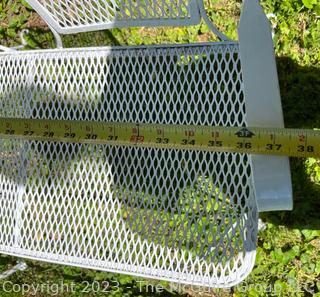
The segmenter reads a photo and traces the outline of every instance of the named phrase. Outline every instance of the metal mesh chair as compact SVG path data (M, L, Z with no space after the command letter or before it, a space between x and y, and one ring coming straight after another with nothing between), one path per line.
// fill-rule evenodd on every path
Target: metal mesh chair
M249 274L254 264L259 211L291 209L291 186L287 158L254 156L243 154L66 143L60 142L13 140L0 140L0 252L17 256L51 262L142 276L189 284L216 287L229 287L238 283ZM240 42L229 41L195 44L18 51L8 51L0 54L0 116L39 119L78 120L197 125L244 126L282 126L281 107L270 32L262 10L257 1L245 1L239 32ZM89 1L80 1L28 0L54 29L64 33L116 26L153 25L157 18L172 24L188 24L203 13L202 4L195 1Z

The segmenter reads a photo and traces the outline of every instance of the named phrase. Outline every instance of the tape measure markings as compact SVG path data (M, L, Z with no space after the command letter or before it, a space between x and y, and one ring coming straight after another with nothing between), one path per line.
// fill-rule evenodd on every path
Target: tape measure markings
M54 120L23 119L12 118L0 118L0 138L16 138L28 140L59 141L64 141L76 143L104 144L164 148L186 149L197 150L262 154L273 155L283 155L301 157L320 157L320 131L316 130L273 128L220 127L200 126L126 123Z

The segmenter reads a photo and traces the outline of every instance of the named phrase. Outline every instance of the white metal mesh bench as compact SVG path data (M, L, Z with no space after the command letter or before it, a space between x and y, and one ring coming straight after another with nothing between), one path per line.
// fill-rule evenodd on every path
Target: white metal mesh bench
M1 139L0 147L0 252L17 256L76 266L124 273L196 285L216 287L228 287L236 284L249 274L254 264L259 211L285 209L291 209L291 190L288 160L282 157L251 156L243 154L82 144ZM9 51L0 54L0 116L18 118L103 121L216 126L282 126L281 107L271 41L262 10L256 1L245 1L242 19L250 24L252 18L262 22L255 27L261 32L247 32L248 24L240 25L240 43L231 41L196 44L19 51ZM96 29L97 22L104 27L148 24L150 18L175 19L199 20L202 5L194 1L142 1L138 8L146 13L141 19L140 13L127 8L140 2L126 1L91 1L94 5L88 9L87 1L28 0L55 29L62 33ZM159 11L167 15L156 14L163 5L168 8ZM264 71L254 73L262 64ZM107 14L95 16L101 10ZM120 7L112 10L109 5Z

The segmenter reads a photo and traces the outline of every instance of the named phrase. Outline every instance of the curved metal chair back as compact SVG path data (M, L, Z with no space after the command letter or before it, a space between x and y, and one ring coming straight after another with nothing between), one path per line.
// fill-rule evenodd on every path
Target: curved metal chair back
M189 25L199 23L200 19L198 4L197 0L159 0L155 1L147 0L100 0L96 1L82 0L27 0L49 24L58 32L64 34L104 29L118 27L151 26L166 26Z

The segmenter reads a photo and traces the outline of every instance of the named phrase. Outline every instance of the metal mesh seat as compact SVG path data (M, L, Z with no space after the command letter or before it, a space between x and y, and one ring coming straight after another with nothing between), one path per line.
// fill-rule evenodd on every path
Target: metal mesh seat
M289 173L284 158L258 159L245 154L98 145L1 139L0 147L0 251L7 254L58 263L143 276L189 284L216 287L228 287L236 284L249 274L254 264L258 222L258 210L268 210L257 203L258 198L265 190L260 191L258 166L274 169L273 160L284 166L277 170L285 176ZM155 46L44 50L0 53L0 116L17 118L102 121L215 126L245 126L253 122L251 102L246 95L246 65L241 55L241 42L227 42ZM269 176L268 185L273 189L291 186L280 178L274 181Z
M166 149L136 148L22 141L13 140L1 142L1 181L2 191L1 220L1 250L18 254L89 267L94 267L199 284L222 284L235 282L240 273L245 275L253 262L256 233L257 210L253 194L249 156L236 154L195 152ZM29 118L177 124L218 125L245 125L245 109L237 44L202 44L193 46L103 49L95 50L69 50L22 53L2 56L0 116Z

